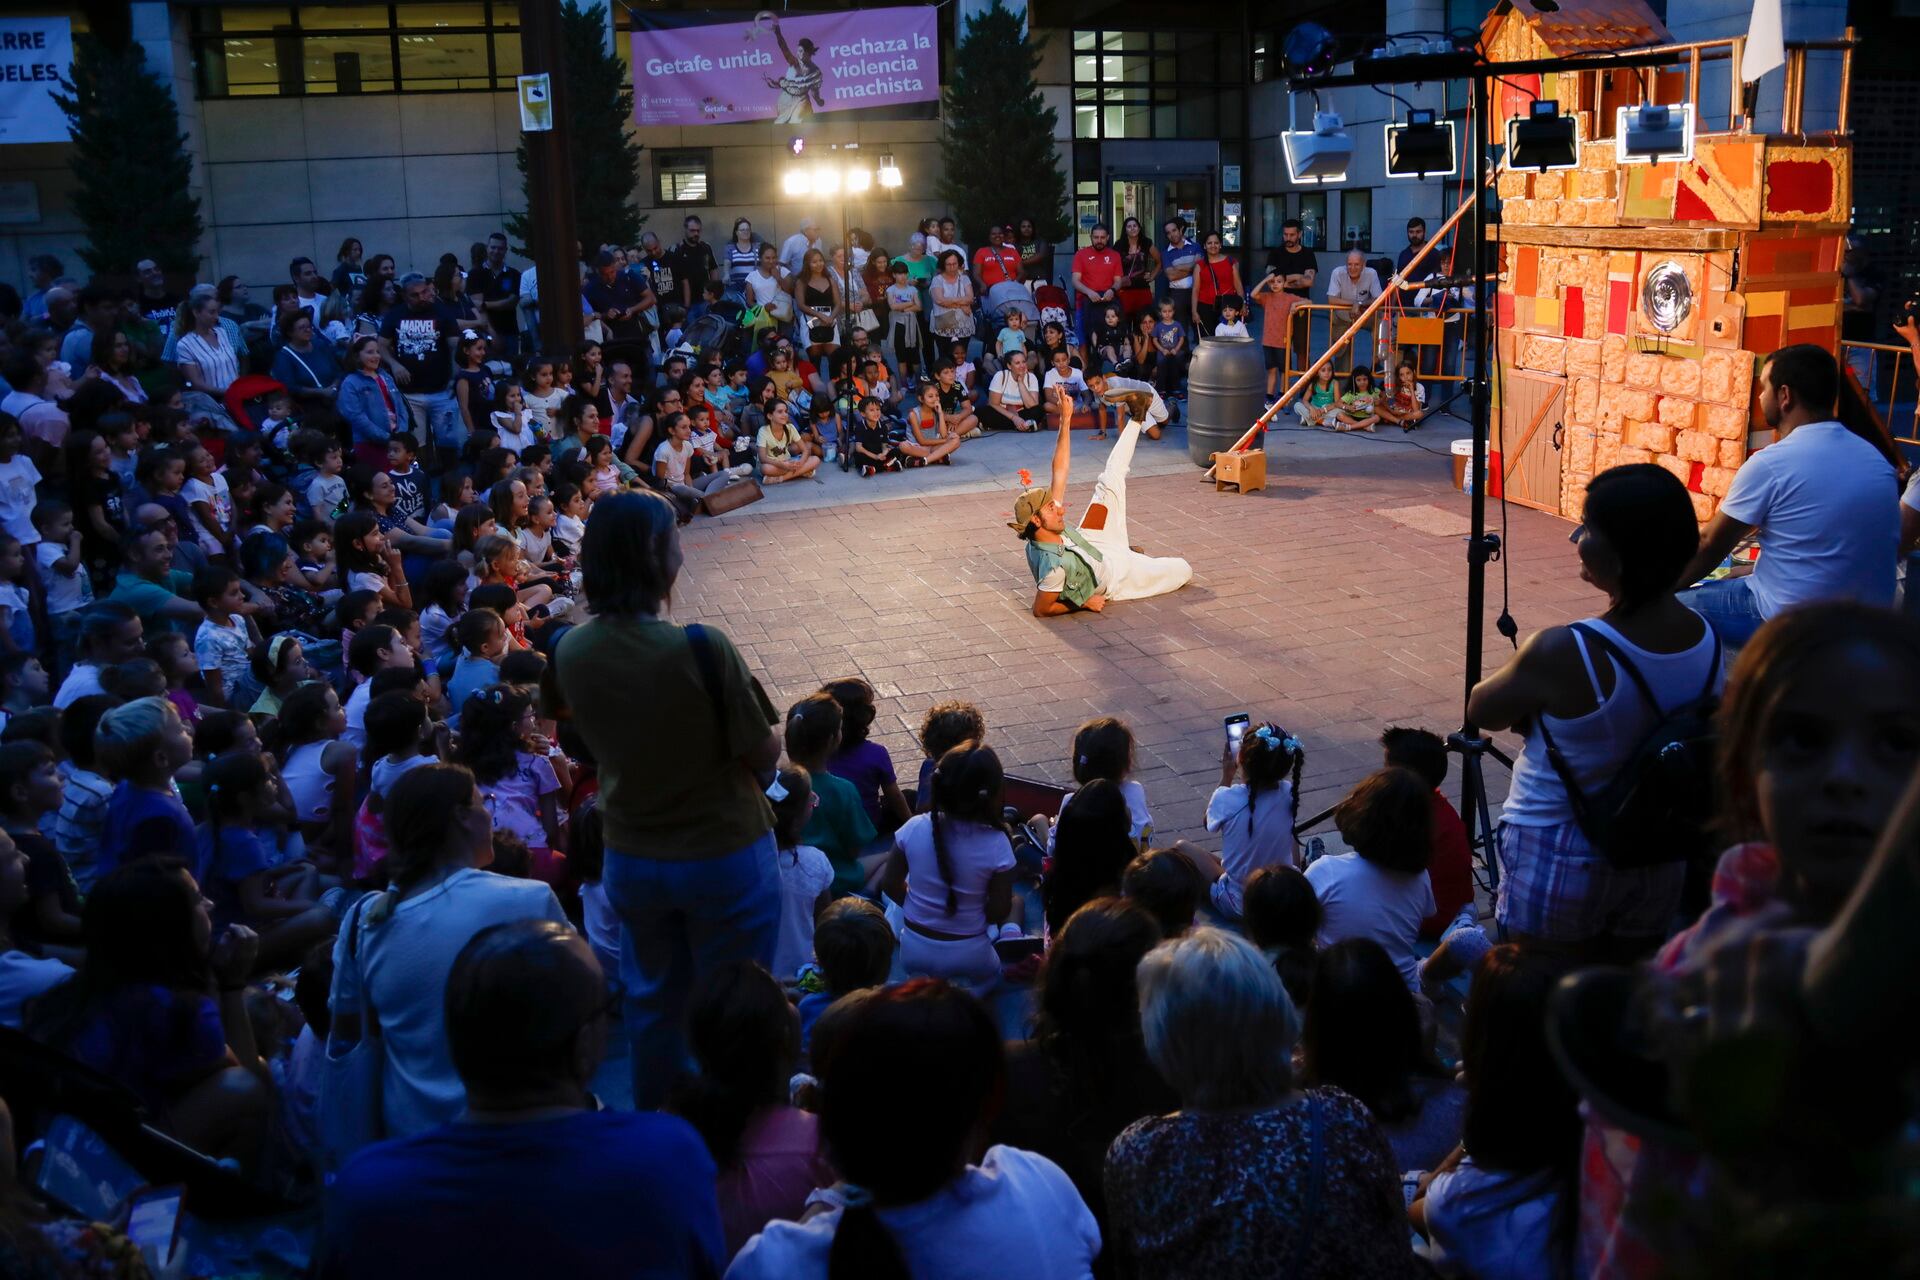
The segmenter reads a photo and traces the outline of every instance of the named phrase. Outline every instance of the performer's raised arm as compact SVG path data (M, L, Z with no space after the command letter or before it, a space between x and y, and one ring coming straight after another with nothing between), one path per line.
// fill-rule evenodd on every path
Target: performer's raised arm
M1071 431L1073 415L1071 394L1063 384L1056 388L1061 402L1060 423L1052 463L1050 487L1050 497L1053 502L1064 505L1067 489L1071 449Z

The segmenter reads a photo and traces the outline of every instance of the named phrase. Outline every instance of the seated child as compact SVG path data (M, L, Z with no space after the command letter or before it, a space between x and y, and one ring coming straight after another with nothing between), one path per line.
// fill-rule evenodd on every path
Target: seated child
M1405 431L1410 431L1419 425L1425 413L1426 403L1426 390L1417 380L1416 371L1412 364L1402 364L1393 370L1393 385L1390 393L1381 399L1378 406L1381 417L1386 421L1400 424Z
M1186 854L1175 848L1159 848L1139 854L1128 865L1122 877L1122 896L1146 909L1159 922L1164 938L1176 938L1191 929L1204 891L1203 879L1195 864Z
M862 477L870 477L881 472L901 470L904 465L903 456L894 446L889 428L883 419L884 405L879 397L869 394L859 401L859 416L852 430L852 458Z
M827 855L835 870L833 889L837 893L856 893L865 888L887 856L870 850L878 834L863 805L857 787L829 771L829 764L841 746L844 715L838 702L827 692L818 692L793 704L786 717L785 747L789 762L808 771L817 802L799 837L806 843L819 848Z
M833 866L825 853L803 840L802 832L811 817L815 799L810 775L804 768L792 767L778 771L766 791L774 810L778 868L781 884L781 913L771 972L783 982L790 981L813 957L814 922L832 901Z
M1372 385L1371 370L1362 364L1353 368L1350 388L1340 399L1339 406L1333 417L1338 431L1374 431L1381 418L1377 410L1378 395Z
M962 701L947 701L932 706L924 719L918 736L924 755L917 778L914 805L914 812L927 812L931 801L931 779L940 757L964 741L984 742L987 730L983 715L975 704Z
M832 1003L854 992L885 985L891 972L897 940L881 908L871 901L856 897L843 897L831 902L819 915L814 924L813 947L819 968L819 987L801 996L797 1003L803 1047L810 1043L814 1025Z
M1319 368L1308 390L1293 402L1293 407L1304 424L1311 426L1328 426L1338 411L1341 393L1332 362L1328 361Z

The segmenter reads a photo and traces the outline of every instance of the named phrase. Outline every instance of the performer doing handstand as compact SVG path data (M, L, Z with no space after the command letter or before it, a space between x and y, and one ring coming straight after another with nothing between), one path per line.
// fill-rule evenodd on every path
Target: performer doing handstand
M1035 617L1050 617L1082 609L1101 611L1108 602L1141 599L1178 590L1192 578L1191 566L1182 558L1145 556L1128 542L1126 486L1131 459L1140 434L1152 415L1154 398L1141 392L1109 390L1103 398L1123 408L1124 427L1096 484L1090 505L1078 526L1067 524L1064 504L1070 463L1071 395L1061 386L1062 407L1049 487L1031 487L1018 496L1010 525L1027 543L1027 560L1037 585L1032 610Z

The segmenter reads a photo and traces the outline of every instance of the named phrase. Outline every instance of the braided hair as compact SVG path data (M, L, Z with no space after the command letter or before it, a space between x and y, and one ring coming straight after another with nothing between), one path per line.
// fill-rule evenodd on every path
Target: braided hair
M1243 736L1240 747L1239 764L1247 789L1249 831L1251 832L1258 793L1276 788L1284 780L1290 780L1296 799L1299 793L1305 751L1300 741L1275 724L1267 722Z
M942 755L933 775L930 820L936 860L941 879L947 885L946 912L950 917L957 912L957 894L943 818L997 828L1001 820L1001 802L1004 774L996 753L973 740L966 740Z

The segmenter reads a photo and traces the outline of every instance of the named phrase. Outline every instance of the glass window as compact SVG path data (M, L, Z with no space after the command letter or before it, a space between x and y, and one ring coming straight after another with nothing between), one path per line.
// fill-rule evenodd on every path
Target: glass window
M1076 51L1092 50L1096 47L1097 33L1090 31L1075 31L1074 36L1074 42L1073 46Z
M710 182L710 151L705 149L691 150L664 150L654 152L659 204L687 203L691 204L706 203L711 199Z
M1286 197L1279 194L1260 197L1260 244L1270 248L1280 245L1282 238L1282 224L1286 217Z
M482 31L471 32L423 33L404 32L398 36L401 76L404 87L410 90L439 90L486 89L491 87L487 34Z
M1076 103L1074 110L1074 135L1076 139L1095 139L1099 137L1098 106L1090 103Z
M367 92L389 92L395 89L392 49L387 34L366 36L307 36L302 42L305 92L309 94L349 94Z
M1343 228L1341 247L1348 249L1358 249L1370 253L1372 249L1372 189L1348 189L1341 192L1341 209Z
M465 27L484 27L487 23L485 4L480 0L468 0L464 3L403 3L395 6L396 25L401 29Z
M1100 59L1092 55L1076 55L1073 60L1073 79L1080 83L1092 83L1098 81L1098 66Z
M1300 192L1297 215L1302 223L1302 247L1319 250L1327 246L1327 192Z
M391 24L390 12L386 5L310 5L299 8L300 25L303 30L313 31L386 30Z
M430 0L424 3L206 7L193 9L194 50L200 94L204 97L255 96L297 96L308 94L467 91L510 88L521 67L518 0Z

